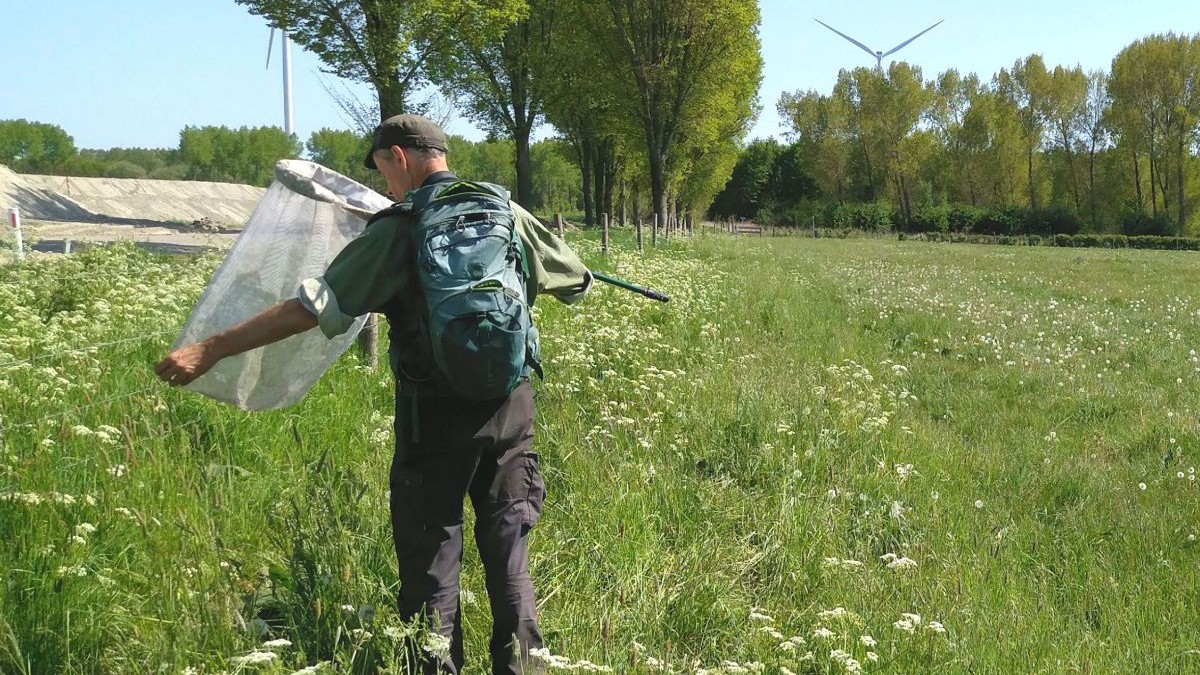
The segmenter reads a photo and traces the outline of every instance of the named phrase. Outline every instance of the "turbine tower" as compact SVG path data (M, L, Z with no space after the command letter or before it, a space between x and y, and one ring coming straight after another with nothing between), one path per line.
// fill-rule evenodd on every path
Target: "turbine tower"
M889 50L887 52L875 51L872 50L864 44L824 23L818 19L813 19L822 25L865 51L877 60L877 69L882 72L882 59L898 51L937 26L945 20L941 20Z
M281 43L284 96L284 132L290 135L294 134L294 129L292 109L292 84L290 50L290 46L286 31L280 29ZM270 33L266 66L269 70L274 35L276 29L272 28Z

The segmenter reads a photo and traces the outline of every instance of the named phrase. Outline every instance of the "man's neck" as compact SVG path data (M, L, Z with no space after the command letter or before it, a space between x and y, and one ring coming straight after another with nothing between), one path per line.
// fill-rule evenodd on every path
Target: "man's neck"
M455 180L458 178L448 168L444 167L443 168L429 173L424 179L421 184L422 187L445 181Z

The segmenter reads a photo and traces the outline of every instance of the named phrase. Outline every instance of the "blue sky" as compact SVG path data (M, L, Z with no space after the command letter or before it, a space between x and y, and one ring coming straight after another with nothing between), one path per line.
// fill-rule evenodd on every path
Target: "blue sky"
M0 119L20 118L57 124L69 132L80 148L176 147L180 130L186 125L282 125L282 81L277 50L269 71L265 67L268 33L266 23L230 0L165 1L161 0L0 0ZM1024 56L1040 52L1047 63L1107 70L1113 57L1127 44L1150 33L1200 33L1200 4L1195 0L1009 0L987 3L944 0L863 0L840 3L762 0L764 75L760 96L763 111L751 135L756 137L781 136L786 130L774 110L781 91L812 90L829 93L840 68L873 64L870 56L813 21L815 17L875 49L885 51L942 18L945 22L893 56L921 67L927 80L950 67L986 78ZM349 91L370 101L370 89L320 73L320 61L293 45L294 113L297 132L303 140L316 129L351 127L324 87ZM449 124L449 131L477 139L483 135L460 117Z

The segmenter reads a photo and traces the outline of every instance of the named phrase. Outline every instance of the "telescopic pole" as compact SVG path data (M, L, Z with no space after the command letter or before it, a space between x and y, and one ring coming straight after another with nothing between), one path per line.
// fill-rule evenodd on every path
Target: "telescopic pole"
M670 298L665 294L654 289L637 285L624 280L607 275L593 270L591 273L594 278L610 284L642 295L650 299L665 303L669 302Z

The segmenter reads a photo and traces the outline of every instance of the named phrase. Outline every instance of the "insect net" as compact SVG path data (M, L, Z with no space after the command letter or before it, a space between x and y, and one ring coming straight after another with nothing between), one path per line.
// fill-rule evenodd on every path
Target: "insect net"
M361 233L370 215L392 204L390 200L367 187L316 163L285 159L276 164L274 182L261 199L247 224L201 296L175 342L175 347L200 341L254 316L286 299L295 298L299 284L305 279L322 275L328 264L349 241ZM331 340L318 330L310 330L273 344L222 360L209 372L185 388L250 411L285 407L298 402L338 357L350 346L367 318L359 317L349 331Z

